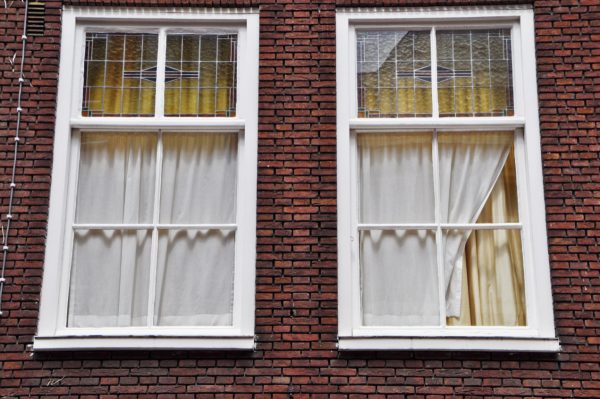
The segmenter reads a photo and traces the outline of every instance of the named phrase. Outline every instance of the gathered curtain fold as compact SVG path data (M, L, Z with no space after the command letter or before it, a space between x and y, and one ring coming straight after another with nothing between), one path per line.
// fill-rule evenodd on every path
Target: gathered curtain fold
M504 166L513 142L513 134L484 132L479 134L463 133L439 134L440 204L442 223L459 223L468 224L476 222ZM444 280L446 284L446 315L451 316L460 316L460 302L462 282L462 260L466 243L470 235L470 230L455 230L445 235L444 250Z
M462 263L462 278L460 304L460 316L450 316L447 320L449 325L482 325L522 326L526 324L526 314L523 260L520 231L512 229L500 229L496 230L473 230L466 242ZM514 182L514 153L510 152L505 168L498 180L484 208L479 215L478 222L486 223L494 220L510 222L518 221L517 191Z

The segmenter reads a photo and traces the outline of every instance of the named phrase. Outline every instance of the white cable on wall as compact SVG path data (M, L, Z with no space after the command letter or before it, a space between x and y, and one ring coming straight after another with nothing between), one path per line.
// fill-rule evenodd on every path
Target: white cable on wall
M13 217L12 213L14 196L16 185L15 179L20 137L21 118L23 110L21 104L24 80L24 66L27 38L27 17L29 1L25 0L25 7L23 19L23 32L21 38L22 42L20 66L19 77L18 81L19 85L17 101L17 119L14 140L13 165L12 166L11 180L9 188L10 192L9 197L8 209L6 217L6 226L3 232L2 247L2 263L0 271L0 317L3 313L2 308L2 295L6 281L5 274L7 259L9 251L9 241L11 224Z

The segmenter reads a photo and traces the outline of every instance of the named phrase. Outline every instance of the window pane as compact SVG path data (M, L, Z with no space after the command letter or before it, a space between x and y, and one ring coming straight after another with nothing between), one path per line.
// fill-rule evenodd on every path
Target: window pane
M444 232L444 252L447 288L447 321L449 325L483 326L526 326L526 316L523 260L520 230L497 230L483 230L465 231L451 230Z
M232 324L235 233L231 231L210 230L206 231L181 230L159 232L159 246L156 293L155 324L163 326L211 326Z
M512 79L511 37L509 28L499 30L436 31L438 66L438 86L440 117L467 116L509 116L514 114Z
M74 244L69 297L68 327L96 327L143 326L147 325L147 316L151 238L151 231L143 230L134 231L118 230L79 230L74 233Z
M439 325L439 302L435 235L434 231L377 230L377 231L360 231L360 254L363 320L363 324L369 326L394 326Z
M155 181L157 136L153 134L131 133L105 133L83 132L81 139L75 223L150 223L152 219Z
M406 133L404 134L361 134L357 136L358 146L359 208L359 223L431 223L435 222L432 155L432 135L428 133Z
M163 137L163 151L160 223L235 223L237 172L237 134L197 133L166 133Z
M442 223L475 223L482 214L482 209L487 209L480 222L512 222L518 220L515 172L514 171L514 157L511 156L514 140L514 132L454 132L439 134L440 204Z
M167 36L167 49L165 79L165 116L176 116L233 117L236 113L236 93L237 35L233 34L218 35L214 34L172 34Z
M414 117L431 116L432 109L431 88L431 72L430 35L429 31L377 31L365 32L357 32L357 77L358 99L358 116L367 118L386 117Z
M154 34L122 33L86 33L86 39L84 85L82 111L82 116L154 116L158 37Z

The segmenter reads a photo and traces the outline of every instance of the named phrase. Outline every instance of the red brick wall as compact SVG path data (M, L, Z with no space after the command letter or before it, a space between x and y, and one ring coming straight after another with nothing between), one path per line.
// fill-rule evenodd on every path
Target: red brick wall
M535 354L387 352L343 353L336 351L336 322L335 29L335 1L175 0L168 5L261 6L257 297L256 308L257 349L254 353L160 352L156 351L32 354L30 347L36 328L43 259L52 153L53 128L59 48L60 1L47 1L47 28L45 36L33 38L28 44L24 101L23 145L19 158L14 230L17 252L10 255L7 271L8 283L3 298L4 317L0 318L0 397L158 397L188 396L256 398L345 397L430 397L435 398L600 397L600 243L600 140L600 3L596 0L536 1L536 38L546 197L556 324L563 350L558 354ZM9 0L7 9L0 4L0 212L5 217L12 155L18 76L10 61L19 50L23 3ZM465 0L442 1L338 0L337 6L473 4ZM152 5L168 3L151 0L71 0L71 4L112 5ZM482 2L478 4L516 3L512 1Z

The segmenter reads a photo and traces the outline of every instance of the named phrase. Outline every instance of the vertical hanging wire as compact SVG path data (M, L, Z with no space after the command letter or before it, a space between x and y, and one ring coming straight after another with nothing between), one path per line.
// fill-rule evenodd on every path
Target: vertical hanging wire
M9 240L11 224L13 217L12 213L14 196L16 185L15 181L18 153L20 138L20 131L22 111L21 104L24 80L24 65L27 37L27 17L29 1L25 0L25 8L23 16L23 29L21 37L22 44L19 77L18 81L19 85L17 101L17 117L14 141L13 163L12 167L8 208L6 219L6 228L4 229L2 243L2 263L0 271L0 316L3 316L2 305L2 297L6 281L5 275L7 259L9 250Z

